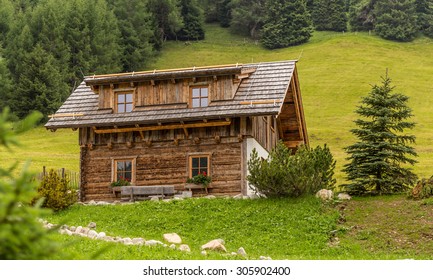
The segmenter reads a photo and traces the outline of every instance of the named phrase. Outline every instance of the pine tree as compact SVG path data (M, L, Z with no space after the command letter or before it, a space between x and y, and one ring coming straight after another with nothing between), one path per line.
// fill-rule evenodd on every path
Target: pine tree
M382 0L378 0L375 7L376 21L374 29L377 34L383 38L398 41L409 41L413 40L418 30L415 0L396 0L392 1Z
M306 8L305 0L284 1L286 0L268 0L266 9L267 13L263 29L261 41L266 48L272 49L281 48L293 45L295 45L307 42L311 36L312 32L310 16Z
M176 32L178 32L183 26L182 20L178 3L179 0L148 0L148 8L152 16L152 18L156 27L156 31L157 45L159 48L162 47L162 42L168 39L175 39Z
M9 71L7 67L5 59L1 57L1 48L0 51L0 113L6 106L10 107L10 101L12 94L12 80L11 80Z
M230 26L230 22L232 18L231 11L231 5L230 7L231 0L217 0L216 3L216 7L217 19L219 22L221 27L222 27L226 28Z
M401 192L407 190L416 180L416 175L408 168L401 165L412 165L417 162L410 157L417 155L412 145L415 141L415 136L404 134L404 130L413 128L416 124L407 120L412 116L411 110L407 105L408 97L400 93L392 93L393 89L390 78L386 75L381 86L374 85L371 91L367 97L362 98L362 104L355 112L363 118L355 121L357 128L350 131L358 138L358 142L345 148L349 156L349 162L345 166L344 170L350 183L346 186L350 192L355 194L372 193L381 194Z
M205 36L205 32L203 26L202 10L199 7L196 0L180 0L180 8L183 25L182 29L179 30L176 35L178 40L203 40Z
M14 13L14 7L10 0L0 0L0 44L5 41L6 36L10 28L10 25L13 19Z
M433 38L433 0L417 0L416 3L416 7L418 18L418 28L427 36L431 38Z
M312 18L316 30L341 31L347 31L347 26L346 5L345 0L315 0L313 6Z
M254 39L258 39L265 20L266 13L265 6L266 0L232 0L232 19L230 25L230 30L235 33L248 36Z
M374 8L377 0L353 0L349 8L349 24L352 31L368 31L373 30L376 18L375 17Z
M32 51L24 55L22 63L23 67L21 71L19 80L15 82L16 84L13 97L13 111L18 117L22 118L29 114L29 112L36 110L44 114L45 118L42 121L46 121L48 115L53 113L58 109L62 102L62 98L68 95L69 91L67 84L63 82L58 64L54 57L49 53L38 43Z
M122 71L128 72L144 70L154 55L155 53L154 49L159 49L161 46L160 37L155 38L156 31L156 27L152 21L151 15L147 7L147 3L145 1L137 0L110 0L109 4L114 11L117 20L121 35L120 45L122 53L121 57Z

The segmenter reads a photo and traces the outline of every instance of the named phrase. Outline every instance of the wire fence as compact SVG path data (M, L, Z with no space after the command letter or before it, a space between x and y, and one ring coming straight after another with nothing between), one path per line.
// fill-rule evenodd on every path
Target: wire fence
M57 172L58 176L62 178L63 179L67 178L69 181L68 186L73 189L75 190L79 190L80 188L80 173L74 171L68 170L64 168L59 168L61 169L55 170ZM42 172L38 174L37 178L40 182L49 173L49 169L48 172L45 166L44 166Z

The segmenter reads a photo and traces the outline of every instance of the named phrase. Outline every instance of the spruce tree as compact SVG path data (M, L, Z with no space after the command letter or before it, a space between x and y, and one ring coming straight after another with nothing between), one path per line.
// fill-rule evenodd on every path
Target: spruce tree
M312 18L316 30L341 31L347 31L347 26L346 5L345 0L315 0L313 6Z
M369 31L374 29L375 19L376 21L374 10L375 5L378 0L353 0L349 8L349 24L352 31Z
M263 28L261 41L264 46L269 49L273 49L287 47L292 45L296 45L307 42L311 36L312 32L311 21L310 16L306 8L305 0L284 1L286 0L268 0L266 7L267 14Z
M232 0L232 17L230 25L230 29L232 32L251 37L253 39L258 39L265 20L266 13L265 6L266 0Z
M415 0L396 0L392 1L384 0L378 0L375 6L376 21L374 29L379 36L386 39L400 41L409 41L413 40L418 30Z
M415 136L403 133L407 129L412 129L416 124L408 120L412 115L411 109L407 106L408 97L400 93L394 93L390 78L386 75L380 86L374 85L368 96L362 98L361 104L355 112L362 118L354 121L358 128L350 130L357 137L358 142L345 148L349 161L343 170L347 175L347 179L351 182L346 185L349 192L356 194L372 193L379 194L395 193L405 191L415 182L417 177L407 166L415 164L416 160L410 158L417 155L412 145L415 141Z
M196 0L180 0L180 11L183 22L183 27L178 31L176 35L178 40L203 40L205 36L205 32L203 26L202 10L199 7Z
M423 34L431 38L433 38L433 0L419 0L417 1L416 2L417 7L418 23L418 27Z
M5 59L1 57L1 48L0 51L0 113L6 106L10 107L10 101L12 94L12 80L11 80L9 71L7 67Z
M222 27L226 28L230 26L230 22L232 18L231 11L231 0L217 0L216 3L216 7L217 19L219 22L221 27Z

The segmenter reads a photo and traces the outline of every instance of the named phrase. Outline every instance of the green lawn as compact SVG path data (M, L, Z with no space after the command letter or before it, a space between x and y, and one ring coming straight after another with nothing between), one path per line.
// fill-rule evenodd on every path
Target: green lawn
M358 198L347 202L337 203L323 203L316 198L243 200L225 199L191 199L180 201L163 202L145 201L129 205L86 206L76 205L67 210L47 217L51 223L86 226L90 222L97 222L96 232L102 231L111 236L138 237L163 241L162 234L176 232L191 249L190 253L163 247L129 246L80 237L55 234L55 239L65 245L55 259L90 259L96 252L104 251L96 259L243 259L242 257L229 255L242 246L246 250L249 259L257 259L261 256L268 256L274 259L325 260L332 259L432 259L433 254L432 229L433 205L432 201L411 201L402 196L386 196L388 197ZM218 238L224 239L228 253L218 253L212 252L206 256L201 255L201 245Z
M365 96L370 90L372 84L379 84L387 69L397 92L401 92L411 97L409 104L413 110L416 128L409 132L417 136L416 148L419 162L414 168L415 173L422 177L429 177L433 174L429 167L433 165L433 150L431 143L433 136L433 86L432 82L433 64L433 40L422 37L410 43L399 43L387 41L367 33L348 33L316 32L308 43L299 46L270 51L263 48L254 41L230 34L227 29L223 29L215 25L207 25L206 40L187 44L183 42L167 42L162 52L148 69L160 69L209 65L299 59L298 68L308 131L312 146L327 143L337 161L336 176L339 184L345 180L341 171L346 155L343 148L353 143L355 139L348 131L354 127L353 122L357 116L353 113L360 100L360 96ZM66 167L78 172L79 151L77 143L77 133L69 130L60 130L54 133L39 128L22 136L24 150L15 149L12 155L0 149L0 157L22 161L28 158L33 160L33 168L38 171L44 165L52 167ZM11 161L0 162L3 167Z

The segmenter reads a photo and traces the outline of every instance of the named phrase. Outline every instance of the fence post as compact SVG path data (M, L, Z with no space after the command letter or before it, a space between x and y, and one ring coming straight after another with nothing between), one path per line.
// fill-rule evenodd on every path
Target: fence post
M46 168L47 167L43 166L43 179L46 175Z
M61 170L62 174L61 172L62 178L63 180L65 177L65 168L62 168L62 172Z

